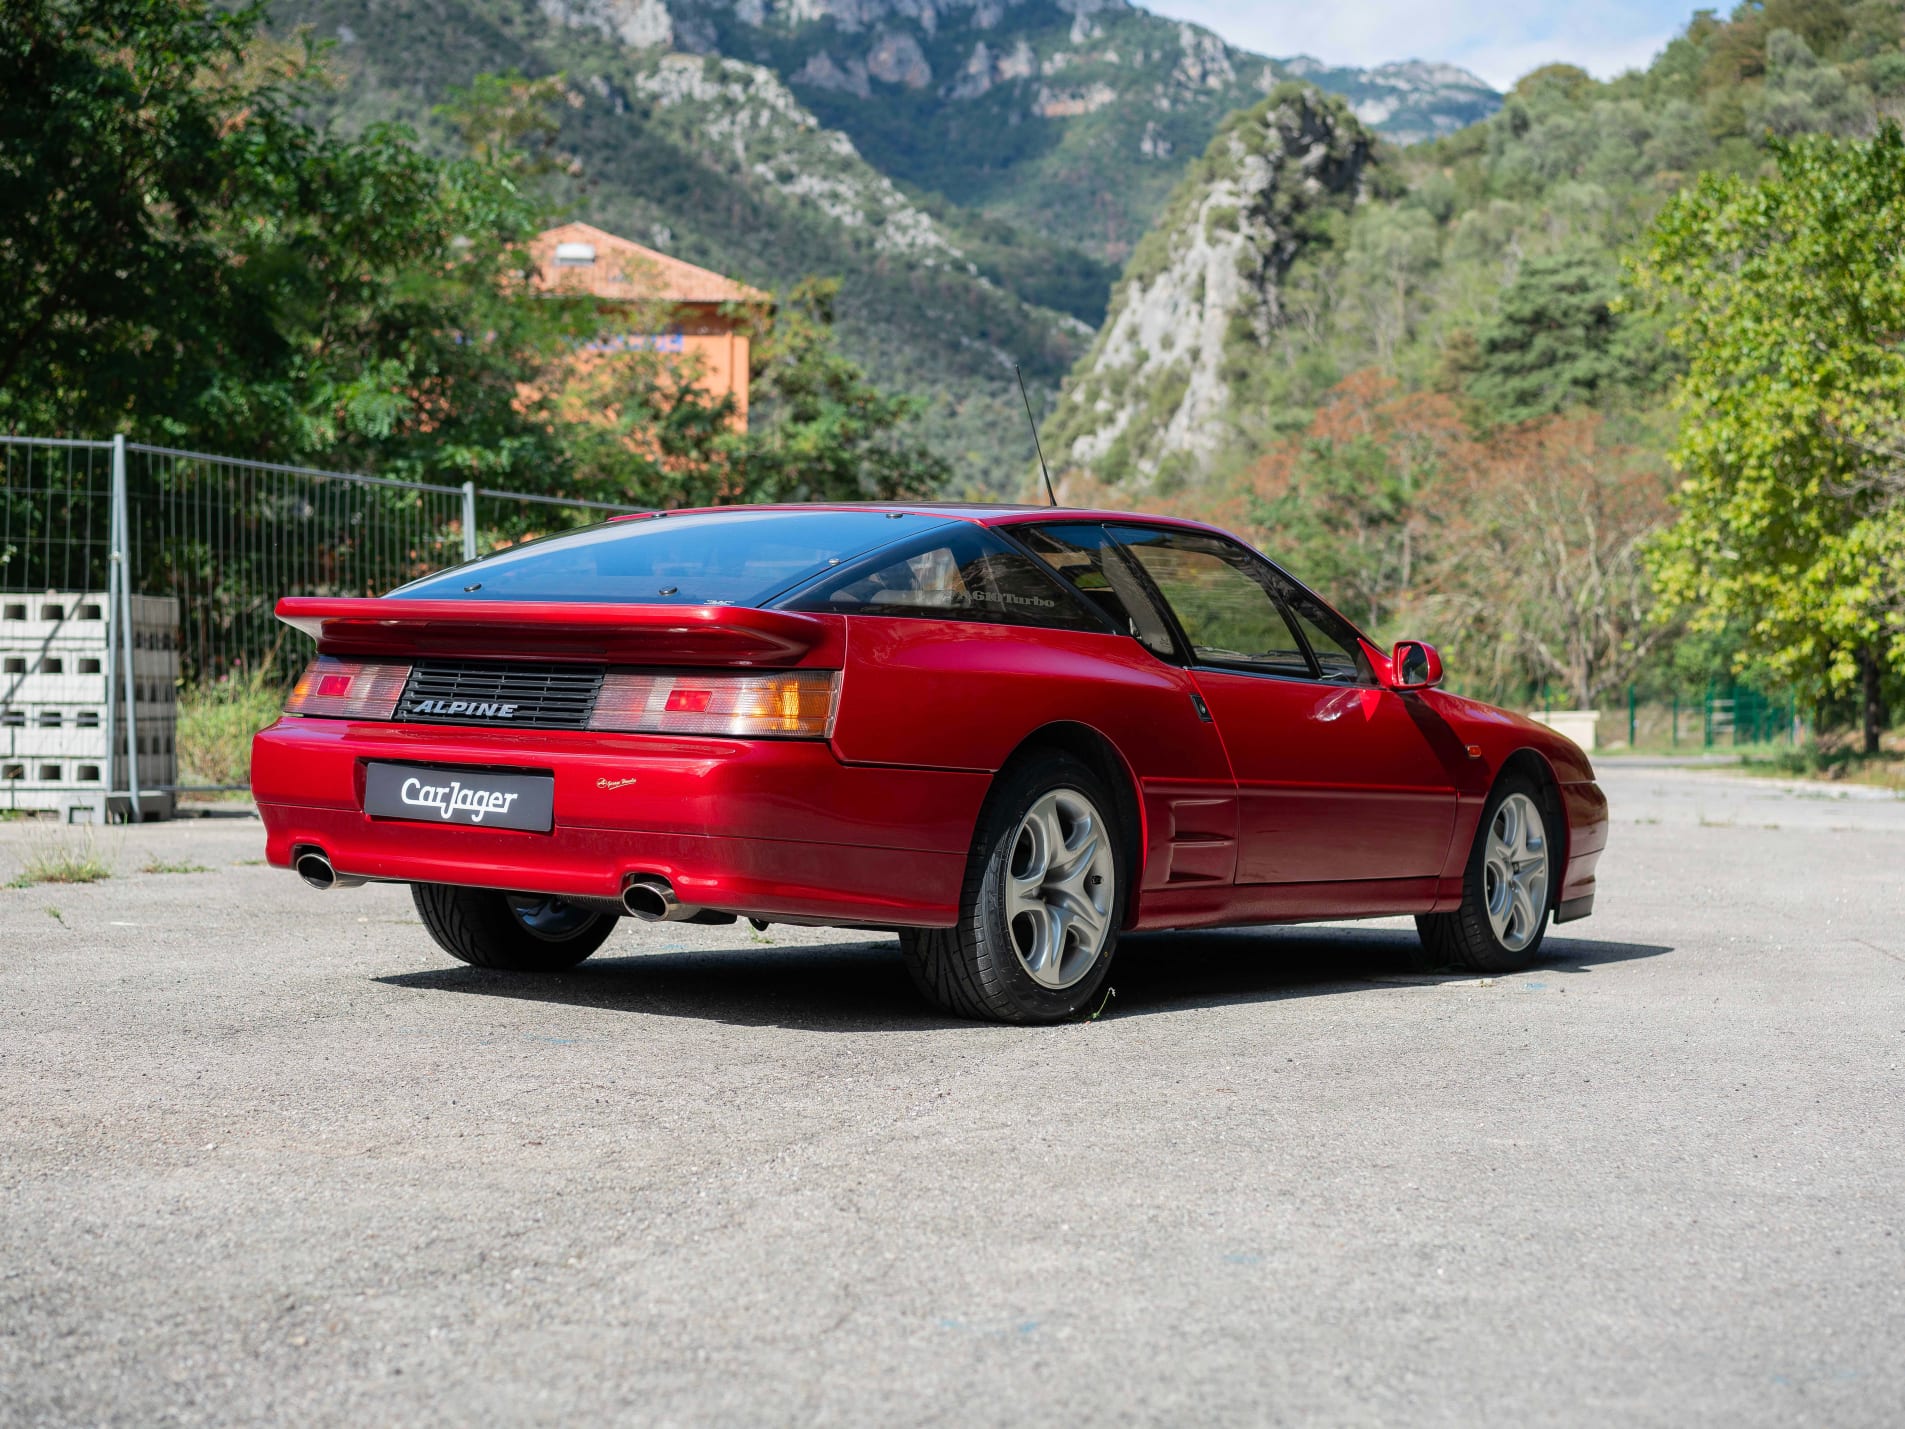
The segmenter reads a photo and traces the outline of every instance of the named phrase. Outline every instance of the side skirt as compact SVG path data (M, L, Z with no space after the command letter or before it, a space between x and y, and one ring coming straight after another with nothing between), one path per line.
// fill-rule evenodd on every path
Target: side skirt
M1184 928L1414 915L1432 912L1436 904L1438 878L1427 876L1419 878L1145 889L1142 893L1136 929Z

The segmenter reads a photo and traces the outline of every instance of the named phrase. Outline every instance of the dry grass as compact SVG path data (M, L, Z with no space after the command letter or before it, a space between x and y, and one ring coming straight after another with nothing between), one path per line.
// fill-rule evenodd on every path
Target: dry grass
M91 829L76 836L58 835L31 844L20 873L9 886L17 888L49 883L66 884L92 883L113 877L113 862L100 848Z
M1859 734L1848 731L1835 731L1792 750L1782 750L1765 757L1747 756L1743 766L1746 773L1787 778L1805 778L1905 791L1905 731L1895 730L1883 735L1879 754L1868 756L1861 752Z

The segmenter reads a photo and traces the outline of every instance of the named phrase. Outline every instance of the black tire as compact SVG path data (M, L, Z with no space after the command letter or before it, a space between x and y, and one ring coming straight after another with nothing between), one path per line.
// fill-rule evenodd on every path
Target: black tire
M1035 755L1003 771L982 809L962 891L959 923L950 928L903 930L900 937L908 969L918 989L940 1008L959 1017L1019 1024L1050 1023L1070 1018L1092 1005L1107 977L1116 946L1128 877L1128 859L1113 793L1091 768L1073 756L1055 751ZM1108 925L1103 944L1088 970L1060 989L1036 982L1021 959L1006 914L1006 887L1015 836L1032 807L1047 795L1068 791L1088 799L1102 822L1111 857L1112 885L1106 898Z
M440 947L459 960L476 967L517 972L557 972L576 966L598 949L614 929L616 916L533 895L517 895L484 889L418 883L411 886L414 903L424 924ZM542 921L542 931L531 924Z
M1531 965L1539 956L1562 870L1557 857L1561 844L1554 836L1560 817L1548 792L1527 776L1512 774L1499 781L1485 805L1465 869L1461 905L1451 912L1420 916L1416 920L1426 967L1454 966L1484 973L1512 972ZM1509 947L1497 936L1488 911L1487 845L1489 834L1503 805L1514 795L1526 796L1540 816L1542 848L1546 856L1546 882L1533 938L1521 947Z

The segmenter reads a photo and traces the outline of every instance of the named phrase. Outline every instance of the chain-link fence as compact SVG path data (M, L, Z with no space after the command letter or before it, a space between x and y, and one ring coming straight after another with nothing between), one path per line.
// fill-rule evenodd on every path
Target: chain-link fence
M234 458L136 443L0 436L0 592L87 600L103 609L113 629L106 683L134 720L133 600L143 595L177 600L176 663L179 684L187 691L248 689L269 698L297 672L305 651L289 652L272 610L282 594L377 595L425 573L530 537L580 526L635 507L483 488L414 482ZM22 719L21 681L0 685L0 708ZM187 770L162 789L191 789L225 782ZM37 676L54 655L25 649L13 661ZM140 787L130 766L115 796ZM139 754L120 737L116 746L134 766Z
M276 655L285 629L272 618L275 602L284 593L371 596L521 537L527 529L564 530L635 508L528 494L346 474L128 443L126 483L131 519L129 558L135 592L178 597L181 608L181 666L188 683L269 667L283 668Z

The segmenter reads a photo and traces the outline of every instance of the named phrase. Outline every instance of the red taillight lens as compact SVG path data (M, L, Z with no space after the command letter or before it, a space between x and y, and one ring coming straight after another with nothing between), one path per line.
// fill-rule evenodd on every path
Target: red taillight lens
M769 674L713 672L689 674L658 674L618 671L606 675L588 725L599 730L749 737L827 738L830 734L837 702L838 672L804 670Z
M408 664L349 660L321 655L308 666L295 685L284 707L287 714L360 719L391 719L412 668Z

